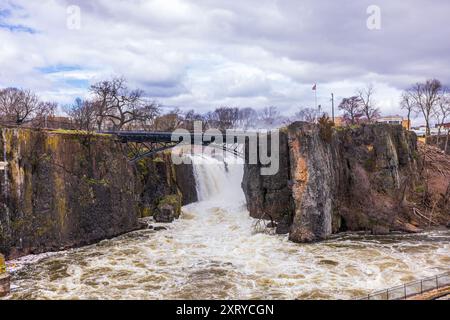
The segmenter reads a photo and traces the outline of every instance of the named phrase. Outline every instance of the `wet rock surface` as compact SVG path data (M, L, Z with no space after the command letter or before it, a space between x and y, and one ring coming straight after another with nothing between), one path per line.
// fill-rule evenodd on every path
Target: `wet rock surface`
M166 204L161 206L158 209L158 211L154 216L156 222L165 223L174 222L172 221L176 218L175 209L172 205Z
M261 177L259 165L246 165L242 186L247 199L247 205L252 216L259 217L269 211L278 223L277 232L282 233L289 231L289 238L296 242L308 242L326 239L329 235L342 231L369 231L375 234L385 234L393 231L420 232L419 226L413 226L411 200L415 195L415 189L421 180L421 156L418 150L416 136L399 126L379 124L345 128L333 128L330 134L325 134L320 126L301 122L296 122L280 132L280 171L273 177ZM279 203L271 201L276 190L283 194L277 198L284 200ZM289 161L282 162L287 156Z
M289 167L289 151L287 141L287 136L285 132L280 132L280 167L277 174L265 176L260 174L261 170L260 165L256 164L245 165L242 185L245 195L248 209L251 217L259 219L263 219L279 221L283 220L284 215L289 221L293 204L289 182L290 178ZM248 154L248 145L246 151Z
M1 128L0 153L8 165L0 173L0 251L9 258L90 244L141 228L138 218L153 215L164 198L173 194L182 195L184 191L190 196L184 200L190 202L196 195L194 182L190 187L186 184L178 185L176 177L192 175L192 169L187 166L178 169L171 163L170 154L163 154L159 157L145 160L133 165L129 162L122 145L109 136L103 135L10 128Z

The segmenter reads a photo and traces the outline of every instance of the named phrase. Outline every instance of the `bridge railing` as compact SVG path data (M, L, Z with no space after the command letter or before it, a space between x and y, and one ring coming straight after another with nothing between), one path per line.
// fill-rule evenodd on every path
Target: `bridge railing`
M421 280L418 280L401 285L378 291L369 294L365 297L363 297L359 300L402 300L428 292L434 290L450 286L450 271L436 276L429 277Z

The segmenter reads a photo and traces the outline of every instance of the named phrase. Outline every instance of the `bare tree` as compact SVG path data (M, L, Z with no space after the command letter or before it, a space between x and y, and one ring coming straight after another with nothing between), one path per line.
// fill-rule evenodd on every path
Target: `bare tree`
M81 98L77 98L73 105L66 107L66 112L72 120L77 130L82 130L91 131L94 129L96 117L96 113L97 111L93 102L86 100L82 100Z
M344 98L338 107L339 109L344 111L344 117L349 123L353 125L357 123L359 118L363 115L362 108L362 103L360 97L356 96L353 96L348 98Z
M379 115L380 114L379 110L375 105L374 99L373 96L375 91L373 86L374 85L370 84L365 87L365 88L357 90L357 96L359 97L361 104L361 111L366 118L368 123L372 123Z
M273 106L269 106L271 107L266 107L260 111L259 117L265 126L271 126L275 125L276 121L280 117L280 113L277 107Z
M429 136L431 132L430 129L430 121L432 117L435 112L435 108L439 100L440 95L442 90L442 85L440 81L435 79L431 79L426 81L425 83L417 83L410 89L411 95L414 101L418 108L422 113L424 117L426 126L426 135Z
M209 127L214 127L218 129L223 131L228 129L235 128L238 122L239 116L239 108L229 107L224 106L217 108L212 112L206 114L207 122Z
M91 86L90 90L93 96L93 100L96 110L96 119L98 130L101 130L105 120L109 121L112 125L113 130L120 130L125 126L148 121L153 119L158 112L159 106L154 102L149 102L143 97L144 93L141 89L129 90L126 81L123 77L116 77L111 80L103 81L97 83Z
M304 121L311 123L315 123L320 116L320 112L315 108L311 108L308 107L300 109L298 112L295 113L295 118L299 120Z
M258 118L258 114L257 111L252 108L249 107L245 108L239 109L238 114L238 124L240 128L246 130L248 129L256 126Z
M203 115L195 112L196 111L192 109L185 112L184 117L183 124L183 128L189 130L189 131L193 131L194 129L194 122L197 121L201 121L203 124L205 121L205 119Z
M55 113L58 108L58 103L54 102L44 101L40 101L38 107L38 111L35 115L34 119L32 121L33 126L46 127L48 124L48 119L53 117Z
M401 109L406 110L407 112L407 116L408 126L410 126L411 122L411 115L417 110L417 106L415 103L411 93L408 89L407 91L406 91L402 93L400 105Z
M137 113L138 115L135 121L136 125L139 129L152 130L153 127L158 116L160 116L162 106L155 101L151 101L147 99L142 99L140 105L137 109Z
M439 147L439 142L441 131L441 129L444 125L447 120L450 116L450 93L447 89L443 89L438 99L437 105L434 110L434 117L437 121L438 129L437 144Z
M38 96L29 90L23 90L15 88L7 88L0 91L0 115L7 121L13 122L17 125L21 125L39 117L46 117L54 112L56 107L54 103L42 102L39 100Z
M102 81L96 83L90 87L90 91L93 96L93 101L96 112L96 122L98 131L102 130L103 124L106 117L107 110L110 106L111 100L111 93L113 85L111 81Z

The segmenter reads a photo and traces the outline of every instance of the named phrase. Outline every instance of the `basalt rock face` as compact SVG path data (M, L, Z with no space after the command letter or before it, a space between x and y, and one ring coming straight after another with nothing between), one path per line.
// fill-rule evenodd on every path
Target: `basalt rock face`
M174 178L178 187L181 192L182 200L182 205L185 205L196 202L198 201L198 197L197 192L195 185L195 178L192 164L187 164L184 163L176 165L172 165L175 170L175 174Z
M419 154L417 148L417 142L416 135L403 129L402 127L384 124L377 124L339 130L333 137L332 148L337 156L336 185L333 226L333 231L346 230L356 231L361 230L370 230L374 234L400 230L407 231L407 225L409 209L406 204L406 199L413 191L416 184L420 179L418 165Z
M153 216L160 213L158 208L161 202L165 201L167 196L176 196L180 199L179 208L175 208L176 210L180 209L182 205L186 205L197 201L197 194L195 186L195 180L192 165L186 164L174 165L171 160L170 152L159 154L152 158L146 158L139 160L136 164L136 171L139 194L139 209L141 217Z
M130 164L121 145L109 136L51 132L35 130L11 128L1 128L0 147L0 158L2 162L0 174L0 252L11 258L31 253L37 253L90 244L100 240L113 237L139 228L138 218L152 210L144 208L157 208L160 201L169 195L178 195L182 193L176 182L176 170L167 156L162 160L149 159L142 163L135 165Z
M324 238L332 232L332 218L334 193L336 193L335 183L338 173L336 163L336 155L331 143L327 143L321 138L317 127L303 123L295 123L288 127L288 138L290 154L290 175L292 179L292 196L294 200L293 224L291 228L290 237L291 240L301 242L311 241Z
M277 217L286 216L291 218L289 239L296 242L309 242L324 239L333 233L346 230L370 230L374 233L378 233L401 229L403 216L402 200L413 188L417 179L417 147L415 135L404 130L400 126L382 125L370 125L353 128L338 128L327 130L317 125L298 122L292 124L280 134L280 154L280 161L289 154L289 166L280 165L280 172L272 179L276 181L275 186L284 182L283 196L291 199L285 201L286 205L274 208L283 212L283 215L272 214ZM261 178L257 165L247 165L242 186L247 197L248 207L253 217L259 213L269 210L271 204L266 195L266 190L271 190L271 176ZM265 188L261 188L261 179L267 181Z
M279 134L280 140L279 158L280 160L278 173L274 175L261 175L261 167L257 164L248 164L244 166L244 175L242 185L246 199L249 212L253 218L271 219L279 223L277 228L277 232L282 233L287 233L287 227L291 224L292 216L293 200L291 196L291 191L289 186L290 172L289 168L290 162L287 133L283 131ZM246 151L248 155L248 144Z

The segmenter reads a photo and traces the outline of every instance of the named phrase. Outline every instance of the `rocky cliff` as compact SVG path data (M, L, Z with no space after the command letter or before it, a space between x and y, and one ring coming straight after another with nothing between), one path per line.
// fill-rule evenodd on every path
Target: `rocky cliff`
M291 224L291 215L293 208L293 201L289 185L290 175L290 161L287 134L281 131L280 138L280 145L279 170L277 174L273 175L260 175L261 169L259 165L246 165L244 168L244 175L242 185L246 199L247 207L251 217L259 219L270 219L280 222L279 232L280 232ZM248 144L246 147L248 154Z
M97 241L137 229L139 217L153 215L158 211L160 205L174 199L176 204L187 203L196 199L195 186L177 183L177 177L193 175L192 168L174 166L170 161L170 156L166 154L150 159L145 159L134 165L130 164L122 146L110 136L102 135L92 135L70 132L51 132L35 130L11 128L2 128L0 140L0 182L0 251L11 258L25 254L56 250L93 243Z
M410 200L416 197L416 188L421 180L419 154L415 135L397 126L379 124L345 128L335 128L298 122L280 131L280 170L276 176L261 177L258 165L245 165L243 187L247 198L249 211L253 217L260 217L267 213L279 222L277 230L280 234L289 232L290 239L297 242L308 242L324 239L333 233L349 230L369 230L375 233L384 233L395 230L415 231L418 224L411 216L412 209ZM286 221L290 223L286 229Z

